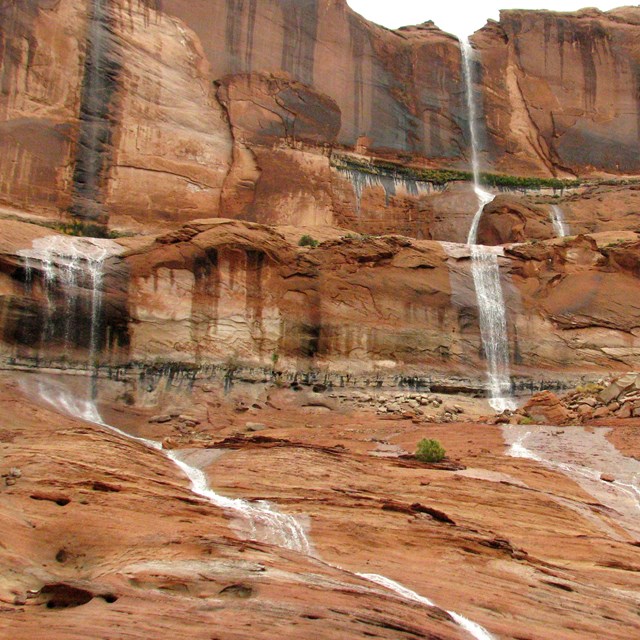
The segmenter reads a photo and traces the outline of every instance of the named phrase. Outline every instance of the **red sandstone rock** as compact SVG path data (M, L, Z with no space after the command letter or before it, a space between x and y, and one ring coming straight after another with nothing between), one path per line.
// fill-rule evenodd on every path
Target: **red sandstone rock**
M554 425L563 424L569 416L569 412L563 407L559 397L552 392L546 391L535 395L526 403L522 409L524 413L532 418L535 422ZM591 411L588 407L586 408Z
M477 240L480 244L489 245L500 245L509 243L548 239L555 236L550 217L548 212L540 207L529 205L512 196L498 195L492 202L485 206L478 228Z
M638 173L640 162L637 152L637 115L640 107L636 90L638 82L637 66L640 59L637 31L639 24L637 7L607 12L589 9L573 13L556 13L514 10L502 11L499 23L491 23L473 37L479 48L485 86L484 107L490 134L495 143L497 166L504 169L520 165L522 171L544 174L562 174L567 171L580 174L601 171L616 173ZM567 85L569 76L576 81ZM619 108L623 103L631 109Z

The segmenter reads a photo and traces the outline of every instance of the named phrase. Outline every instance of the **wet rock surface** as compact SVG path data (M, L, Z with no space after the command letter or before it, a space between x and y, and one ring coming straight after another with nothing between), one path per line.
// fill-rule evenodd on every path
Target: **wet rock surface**
M374 410L352 409L308 416L296 394L272 400L276 410L261 400L249 409L252 419L268 425L269 438L257 433L240 439L232 434L246 425L246 413L236 414L233 402L219 404L214 417L192 428L209 436L211 443L190 441L190 460L202 466L215 490L224 495L271 503L306 520L317 559L237 537L242 534L228 514L188 492L186 479L158 452L37 405L3 377L3 430L13 433L13 442L1 442L3 465L23 471L18 484L3 489L2 608L15 637L35 632L50 601L57 616L47 621L51 637L84 637L87 622L105 633L116 624L134 638L167 632L200 637L200 630L225 621L224 637L242 637L248 627L253 637L271 637L274 627L297 638L322 620L321 637L359 637L371 627L382 637L396 638L401 628L418 635L458 638L466 637L440 610L419 606L344 571L382 574L435 601L440 607L462 613L500 637L628 638L635 628L637 573L627 568L640 565L621 505L612 503L608 491L624 480L618 460L614 483L594 479L602 494L548 463L510 457L499 428L480 424L434 424L376 417ZM382 440L411 452L422 437L437 438L466 471L398 465L395 460L368 456ZM109 421L119 416L121 427L136 435L160 439L170 423L149 423L150 416L176 412L163 407L117 406L102 406ZM564 435L540 435L561 449L545 450L583 468L595 462L586 456L592 448L573 450L562 446ZM205 415L211 391L189 397L192 414ZM66 506L28 497L36 492L66 495ZM507 443L520 437L505 426ZM603 450L604 435L597 429L598 452Z

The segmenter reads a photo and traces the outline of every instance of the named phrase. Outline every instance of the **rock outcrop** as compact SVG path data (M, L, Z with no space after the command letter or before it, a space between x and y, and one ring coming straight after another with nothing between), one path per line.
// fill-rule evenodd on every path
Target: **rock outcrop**
M25 271L25 258L9 243L2 258L3 356L5 362L85 361L91 335L96 338L104 365L159 362L197 368L215 365L231 370L246 366L289 372L313 371L333 376L334 382L346 375L366 376L372 381L417 377L426 383L462 375L468 382L458 382L459 388L481 389L485 366L469 247L393 236L373 238L326 227L317 239L310 236L310 246L298 246L305 231L316 233L320 228L271 227L239 221L215 219L195 221L155 239L122 239L104 264L102 317L98 327L92 334L93 294L90 280L48 282L42 260L30 259L30 271ZM621 235L598 234L511 245L500 260L507 313L509 350L515 376L562 385L564 379L632 368L638 357L638 236L628 231ZM41 227L15 222L4 227L23 242L46 233ZM77 310L76 332L69 325L68 308Z
M636 373L628 373L605 382L580 385L576 390L562 397L546 392L535 394L517 413L525 419L538 423L559 425L585 423L601 420L610 421L636 419L640 419L640 375Z
M488 245L499 245L517 243L534 240L546 240L556 236L549 212L545 209L524 202L511 196L498 195L492 202L486 205L478 227L477 240L479 244Z
M245 3L217 0L205 3L62 0L56 3L34 2L1 8L0 203L46 217L135 230L178 226L189 219L220 215L265 223L336 224L363 233L401 232L417 238L453 239L440 235L442 216L473 214L474 199L442 187L466 177L443 169L469 169L469 134L458 41L430 23L391 31L368 22L350 10L344 0L254 0ZM510 11L473 37L478 54L475 92L487 125L483 169L518 175L553 176L637 173L639 28L636 8L604 13L593 10L571 14Z

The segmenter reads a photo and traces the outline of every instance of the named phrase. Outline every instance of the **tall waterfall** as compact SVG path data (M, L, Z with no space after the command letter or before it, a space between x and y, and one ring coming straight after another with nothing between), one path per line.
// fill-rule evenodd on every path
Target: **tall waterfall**
M480 181L480 169L476 103L473 87L473 50L469 41L460 41L468 113L471 148L471 164L473 175L473 187L478 200L478 207L474 215L466 243L471 246L472 272L478 305L481 338L487 362L488 388L491 407L500 412L515 408L515 403L511 397L511 386L509 362L509 348L506 311L501 284L498 257L502 252L501 248L487 247L476 244L478 228L484 207L495 198L492 194L482 189Z
M478 207L473 218L467 241L468 244L475 244L476 240L478 227L484 206L493 200L495 196L481 188L480 171L480 163L478 153L479 144L478 125L478 118L473 87L473 73L472 66L474 54L469 40L460 41L463 67L463 71L471 147L471 164L473 179L473 188L478 200Z
M490 396L490 405L497 411L501 412L507 409L515 409L515 404L511 396L511 388L508 338L506 312L500 279L498 256L502 255L502 248L477 245L471 245L472 273L478 301L480 332L488 370L488 389Z
M551 216L554 229L557 237L564 237L568 235L568 229L564 218L564 214L562 209L559 205L551 205Z

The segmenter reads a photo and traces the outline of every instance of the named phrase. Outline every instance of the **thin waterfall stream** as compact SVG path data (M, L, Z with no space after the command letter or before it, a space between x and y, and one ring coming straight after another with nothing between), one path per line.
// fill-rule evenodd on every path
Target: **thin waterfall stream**
M58 411L100 427L166 455L189 480L191 491L233 515L245 524L243 530L246 538L271 544L309 556L313 555L312 545L303 526L296 517L280 512L266 501L252 502L241 499L222 496L211 489L203 470L187 462L185 452L177 450L165 451L161 442L135 436L104 422L96 404L96 388L92 386L85 400L71 394L63 385L39 382L36 391L38 397ZM52 301L54 288L58 283L63 290L78 286L82 274L88 274L92 289L90 319L89 369L97 372L97 342L102 304L102 288L105 259L122 251L121 247L114 242L94 239L53 236L35 241L32 249L21 251L28 272L26 280L33 282L33 270L36 263L41 262L47 299ZM404 599L435 607L434 603L397 582L377 574L350 573L392 591ZM493 636L480 625L453 611L448 611L453 620L475 640L492 640ZM53 316L49 312L47 324L53 323ZM65 329L65 340L71 338Z
M516 404L511 395L511 387L508 329L505 303L501 283L498 257L503 254L501 247L489 247L477 244L477 234L484 207L494 199L493 195L482 188L481 183L476 102L473 87L473 49L468 39L460 42L461 55L468 113L471 148L471 165L473 177L473 188L478 200L478 207L473 217L467 240L471 252L472 266L472 275L477 298L481 339L487 363L487 385L490 407L499 412L516 409Z
M551 211L551 215L553 227L557 237L564 237L568 235L569 231L564 217L564 213L562 209L559 205L555 205L555 204L550 207Z

